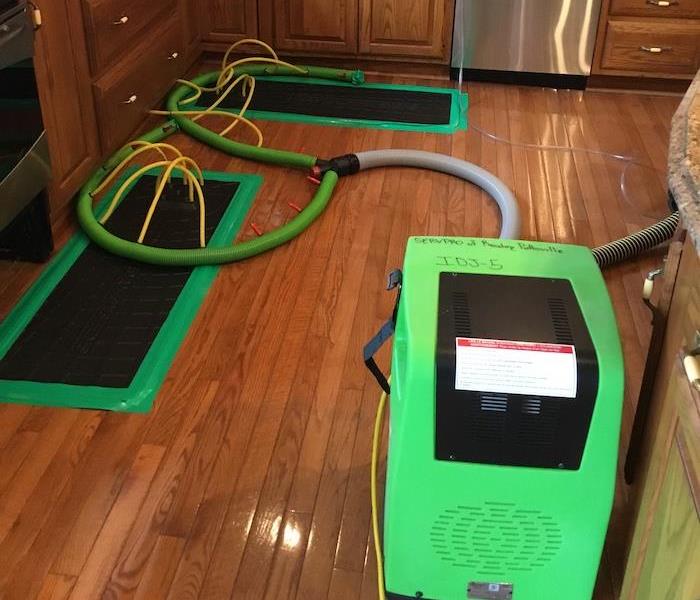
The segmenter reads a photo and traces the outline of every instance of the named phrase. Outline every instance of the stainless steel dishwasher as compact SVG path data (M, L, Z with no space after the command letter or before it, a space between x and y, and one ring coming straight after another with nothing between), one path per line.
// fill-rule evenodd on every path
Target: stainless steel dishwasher
M601 4L601 0L457 0L451 65L453 78L459 77L460 70L466 79L526 83L556 87L585 87L586 79L590 73Z

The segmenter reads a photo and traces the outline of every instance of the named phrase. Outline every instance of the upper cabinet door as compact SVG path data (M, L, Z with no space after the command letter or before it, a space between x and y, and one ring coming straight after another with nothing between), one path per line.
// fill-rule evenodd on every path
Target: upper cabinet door
M204 38L209 41L232 42L241 39L258 37L258 15L257 0L206 0L195 3L203 23Z
M272 0L271 5L274 22L273 40L276 49L310 52L353 54L357 52L357 21L358 7L357 0L338 0L331 2L327 0Z
M359 49L362 54L381 56L403 56L437 60L446 64L449 60L450 42L452 35L454 0L360 0L360 28Z

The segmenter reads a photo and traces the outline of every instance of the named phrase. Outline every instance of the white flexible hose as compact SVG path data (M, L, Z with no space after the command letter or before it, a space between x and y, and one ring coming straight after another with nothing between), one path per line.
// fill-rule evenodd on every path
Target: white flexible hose
M472 163L443 154L414 150L400 150L389 149L356 153L361 171L377 167L398 166L420 168L436 171L451 175L472 183L480 187L490 195L498 205L501 213L501 224L500 239L519 239L521 227L520 211L516 199L508 187L497 177Z

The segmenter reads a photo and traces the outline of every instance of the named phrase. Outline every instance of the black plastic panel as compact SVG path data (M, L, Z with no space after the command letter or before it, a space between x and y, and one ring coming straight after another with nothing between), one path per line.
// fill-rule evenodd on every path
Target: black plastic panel
M140 365L192 272L192 268L172 268L152 266L120 258L90 244L77 259L0 362L0 379L121 388L128 387ZM199 246L199 210L197 202L191 204L187 198L187 187L175 178L157 208L145 240L146 244L171 248L191 248ZM155 178L147 175L138 182L107 223L107 229L121 237L132 240L137 238L153 194ZM207 240L212 235L236 191L238 182L206 181L206 210Z
M332 118L357 119L433 125L450 124L452 96L446 93L374 88L359 86L328 85L299 82L256 80L256 86L250 109L269 112L286 113ZM234 90L219 107L228 108L241 108L245 97ZM200 98L199 105L210 106L218 98L213 92Z
M490 464L572 469L579 469L598 389L598 365L591 339L570 282L566 280L507 276L454 273L440 273L436 389L436 459ZM456 356L455 337L466 337L575 345L577 361L577 390L575 398L570 398L456 390L455 385Z

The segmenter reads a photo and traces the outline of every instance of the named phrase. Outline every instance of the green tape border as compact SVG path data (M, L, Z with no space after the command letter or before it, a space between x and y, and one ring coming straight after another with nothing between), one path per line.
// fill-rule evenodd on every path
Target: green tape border
M331 126L359 128L368 128L450 134L468 127L467 111L469 104L468 94L449 88L397 84L365 83L359 85L345 82L314 78L286 76L257 76L256 80L269 81L284 81L294 83L305 83L332 86L355 87L374 89L386 89L444 94L451 95L450 123L444 124L431 124L409 123L362 119L349 119L333 117L324 117L292 113L274 112L251 110L246 111L245 116L263 120L304 123ZM235 113L238 109L226 109L221 109ZM196 106L196 109L203 110L207 107Z
M182 290L128 388L110 388L0 379L0 402L32 404L46 406L111 410L121 412L148 412L191 325L219 270L220 266L200 266L195 268ZM88 236L78 231L52 260L0 325L0 360L5 355L57 285L89 244ZM213 247L230 244L239 230L262 183L262 177L256 175L236 174L204 171L205 180L237 182L239 186L209 242ZM126 171L99 204L97 212L101 214L121 184L136 168ZM144 175L157 175L161 169L155 168Z

